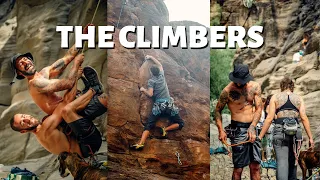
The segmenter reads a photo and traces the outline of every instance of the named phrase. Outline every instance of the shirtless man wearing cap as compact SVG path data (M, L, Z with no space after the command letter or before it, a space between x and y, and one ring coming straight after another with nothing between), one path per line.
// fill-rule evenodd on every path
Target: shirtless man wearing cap
M64 90L70 89L73 87L77 77L77 73L84 59L84 55L82 54L77 55L78 51L74 44L68 51L63 58L59 59L50 66L44 68L39 72L37 72L35 66L33 58L32 53L18 54L11 58L11 65L13 69L16 73L16 78L20 80L26 78L28 81L28 88L31 96L35 102L44 112L51 115L59 103L64 99L55 93ZM101 93L103 93L103 87L101 83L94 75L97 73L91 68L87 68L88 73L84 72L86 77L81 77L86 87L84 90L85 93L91 86L95 90L97 94L93 97L93 101L88 104L105 104L106 95ZM73 65L66 78L58 79L52 79L57 77L62 74L64 70L73 59L75 59ZM87 33L87 28L90 24L84 28L83 33Z
M259 141L255 141L256 137L256 126L260 119L262 110L261 89L259 84L253 81L253 77L250 75L248 66L243 64L236 64L234 67L234 71L229 74L229 79L232 81L223 89L216 107L215 114L215 118L219 133L219 140L225 142L227 141L227 134L224 130L222 124L222 118L221 113L225 106L227 104L231 114L231 123L228 129L231 129L233 133L228 133L228 138L230 138L232 144L236 144L250 140L251 142L232 147L233 162L234 166L233 175L232 179L237 180L241 179L243 167L249 165L251 179L255 180L260 179L260 167L261 155L260 148L261 146ZM255 111L253 108L253 103L255 107Z

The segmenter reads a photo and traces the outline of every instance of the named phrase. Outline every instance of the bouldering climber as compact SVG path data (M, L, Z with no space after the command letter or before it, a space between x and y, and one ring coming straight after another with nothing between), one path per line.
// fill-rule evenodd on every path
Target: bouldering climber
M227 137L230 138L231 142L235 146L232 146L232 155L234 167L232 179L237 180L241 179L241 175L244 167L249 164L251 179L256 180L260 179L260 171L261 153L260 149L261 147L260 142L255 141L257 132L256 130L256 126L260 119L262 110L261 89L259 83L252 81L253 77L250 75L248 66L243 64L236 64L234 67L234 71L229 74L229 78L231 81L223 90L219 98L215 111L215 119L219 134L219 140L225 143L227 141ZM223 129L222 122L222 117L221 113L227 103L227 105L231 113L231 124L225 128L227 132ZM256 109L253 112L253 103ZM249 143L244 143L248 139L249 139Z
M302 140L302 130L298 118L300 118L305 128L307 134L309 138L309 144L312 149L314 147L314 143L310 128L308 117L306 116L306 112L304 102L302 97L294 93L293 94L294 87L294 83L289 77L285 77L280 83L281 92L272 96L269 106L269 111L263 127L257 139L261 140L268 130L276 114L277 118L274 120L273 141L273 146L276 154L277 168L276 172L277 180L297 179L296 175L297 171L297 163L299 152L301 146Z
M170 96L163 69L162 64L155 58L148 55L144 58L147 60L151 60L154 64L150 69L151 73L151 77L148 81L148 90L143 87L140 88L140 92L145 93L148 97L152 97L154 101L153 107L146 124L141 138L139 143L130 146L131 149L136 150L142 150L144 146L145 142L149 135L151 129L155 127L156 122L159 117L167 116L169 118L171 125L161 128L161 134L163 138L166 138L168 131L177 130L177 129L181 130L184 126L184 122L181 118L179 114L179 109L175 105L173 100Z
M64 151L77 153L83 157L88 157L94 155L94 153L98 151L102 143L101 134L89 117L84 117L78 114L78 112L83 111L89 103L94 95L98 93L91 87L82 95L76 99L75 98L77 90L76 85L77 79L72 89L67 90L62 101L57 106L52 114L45 117L40 121L30 115L24 114L15 114L10 123L12 129L22 133L30 132L34 134L41 145L50 152L57 155ZM82 70L87 77L91 76L92 83L93 87L100 86L98 89L102 89L101 84L95 71L95 70L89 67L86 67ZM95 107L90 107L90 110L97 109L93 115L98 115L107 111L107 100L103 93L99 97L103 104L100 105L96 104ZM68 124L75 136L74 138L63 132L58 129L59 124L64 120ZM81 73L77 73L77 77L81 77Z

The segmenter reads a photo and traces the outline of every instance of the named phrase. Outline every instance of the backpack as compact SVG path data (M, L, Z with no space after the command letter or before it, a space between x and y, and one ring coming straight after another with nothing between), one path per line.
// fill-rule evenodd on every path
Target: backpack
M26 169L21 169L18 167L13 167L11 170L10 174L7 175L9 176L5 179L8 180L39 180L39 178L33 173Z

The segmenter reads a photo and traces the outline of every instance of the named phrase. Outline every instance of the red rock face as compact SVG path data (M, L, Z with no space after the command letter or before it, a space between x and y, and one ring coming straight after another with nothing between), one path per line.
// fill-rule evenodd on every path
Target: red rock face
M120 20L119 27L114 34L115 49L108 50L108 61L107 65L108 73L108 91L110 99L108 111L107 139L108 143L109 160L112 165L121 164L117 169L112 169L109 173L126 173L126 167L134 168L138 177L144 177L147 175L140 172L149 172L148 178L153 178L156 174L170 178L189 179L209 179L209 139L208 135L209 127L209 49L204 49L196 50L176 48L143 50L139 49L126 49L119 44L118 35L120 27L131 25L138 25L145 26L146 30L146 39L151 40L151 26L176 25L182 25L186 26L199 24L188 22L168 22L168 13L162 1L158 0L154 1L129 1L124 7ZM140 138L143 131L143 124L140 122L146 122L148 116L151 111L152 105L152 100L144 95L140 94L139 89L141 86L145 87L149 76L149 69L150 63L144 63L144 54L152 55L162 63L170 94L175 100L175 104L180 108L180 115L185 122L185 127L180 131L169 132L168 139L148 138L143 151L139 152L134 152L129 150L129 145L137 142ZM108 24L112 25L117 24L121 8L121 3L117 1L108 1ZM168 119L161 119L157 122L157 126L162 127L168 125ZM175 154L177 151L180 155L182 165L178 165L178 160ZM132 41L136 40L135 34L129 34L128 39ZM151 135L155 137L157 128L151 132Z

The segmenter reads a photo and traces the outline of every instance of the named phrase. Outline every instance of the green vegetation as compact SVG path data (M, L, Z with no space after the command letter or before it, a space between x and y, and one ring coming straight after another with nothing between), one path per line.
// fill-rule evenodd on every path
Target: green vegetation
M214 118L214 109L216 104L216 100L218 99L221 92L226 85L230 82L229 78L229 74L232 70L232 60L236 51L233 49L212 49L210 53L210 100L211 98L210 104L211 120L215 119ZM229 110L226 107L222 113L226 113L230 114Z
M217 13L215 14L220 14L217 16L211 17L210 24L212 26L218 26L220 25L220 21L222 10L221 6L218 4L217 3L215 7L212 11ZM213 8L212 6L211 8Z

